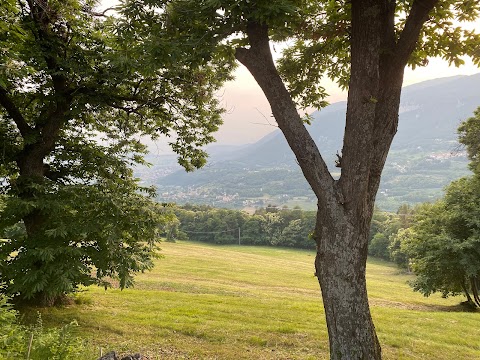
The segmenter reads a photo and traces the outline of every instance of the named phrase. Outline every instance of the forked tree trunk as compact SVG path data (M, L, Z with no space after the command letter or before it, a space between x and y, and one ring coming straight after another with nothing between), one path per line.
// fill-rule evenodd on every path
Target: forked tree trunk
M267 27L252 23L249 27L249 33L252 49L237 49L237 57L250 71L264 91L272 107L272 111L286 139L296 156L305 177L310 184L318 199L319 204L315 236L318 247L316 262L317 274L320 283L327 320L331 351L331 359L381 359L381 351L370 314L366 288L365 271L369 228L374 200L367 193L368 180L363 181L362 200L345 204L345 193L340 186L339 181L333 179L314 142L302 122L291 99L275 69L268 45ZM374 122L370 111L370 122ZM361 208L354 205L362 204ZM355 190L352 186L351 193Z
M248 69L262 89L270 104L274 116L318 200L317 222L314 236L317 244L316 270L322 292L329 335L331 359L361 359L376 360L381 359L381 350L370 313L365 278L369 228L373 212L374 203L385 161L398 124L398 113L404 68L415 45L428 14L439 0L414 1L400 38L395 33L396 2L384 0L352 0L351 63L351 72L340 180L334 180L315 143L304 126L293 101L277 71L269 47L268 26L254 21L249 22L246 30L251 48L240 48L236 50L236 58Z

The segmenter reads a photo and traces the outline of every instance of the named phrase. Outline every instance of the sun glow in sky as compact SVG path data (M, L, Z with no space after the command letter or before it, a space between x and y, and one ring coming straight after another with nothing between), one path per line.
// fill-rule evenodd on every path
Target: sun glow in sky
M246 68L240 65L235 72L235 80L227 83L222 91L218 93L219 100L226 111L223 117L224 123L216 134L217 144L222 144L240 145L254 142L276 129L275 122L271 115L269 104L260 88ZM470 75L480 72L479 68L474 65L469 59L465 59L465 64L459 68L449 66L447 62L438 58L432 58L426 67L418 68L414 70L405 69L404 86L432 79L460 75ZM342 92L332 81L328 80L321 84L326 88L329 95L327 99L330 103L346 100L347 96L346 92ZM169 150L165 145L165 141L160 140L150 147L155 153L164 153ZM102 0L100 8L104 9L118 4L118 0ZM466 27L474 29L480 34L480 20L475 23L470 24ZM274 57L280 57L280 50L274 51Z

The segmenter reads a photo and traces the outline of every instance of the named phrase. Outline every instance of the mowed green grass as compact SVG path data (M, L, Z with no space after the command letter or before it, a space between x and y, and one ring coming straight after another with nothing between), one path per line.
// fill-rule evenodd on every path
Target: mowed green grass
M44 324L59 325L76 319L80 325L81 335L86 338L91 346L104 351L115 350L121 353L139 352L153 359L316 359L328 358L328 337L318 283L313 274L314 252L273 248L238 246L216 246L186 242L162 244L163 259L158 260L153 271L137 276L135 288L122 291L92 287L79 295L80 299L87 300L86 304L42 310ZM426 298L410 289L406 283L410 277L400 273L394 265L372 259L367 265L368 288L372 312L385 359L480 359L480 313L461 312L458 305L462 298L443 299L438 296Z

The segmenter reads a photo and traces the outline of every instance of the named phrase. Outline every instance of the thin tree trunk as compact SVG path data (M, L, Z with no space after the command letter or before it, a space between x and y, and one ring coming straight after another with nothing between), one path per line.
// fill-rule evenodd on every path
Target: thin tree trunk
M466 284L464 282L462 285L462 288L467 299L468 304L472 306L476 306L474 301L472 299L467 288Z
M471 287L473 295L476 305L480 307L480 297L478 291L477 281L475 277L470 277Z

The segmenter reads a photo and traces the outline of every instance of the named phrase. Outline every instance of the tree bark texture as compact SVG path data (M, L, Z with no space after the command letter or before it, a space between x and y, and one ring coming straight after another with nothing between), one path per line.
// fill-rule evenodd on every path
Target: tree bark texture
M251 73L266 95L278 125L295 155L305 177L318 199L317 221L314 236L317 246L315 265L324 303L329 337L331 359L381 359L381 350L369 309L365 275L369 229L382 171L398 125L398 115L404 69L429 12L439 0L415 1L398 41L394 31L395 1L387 0L352 0L351 69L340 179L336 180L332 177L316 145L304 125L288 92L277 71L270 51L267 25L256 22L249 22L246 29L251 47L237 49L236 57Z
M332 219L329 213L318 210L315 237L318 242L315 264L316 272L321 288L326 317L330 344L330 358L335 359L381 359L381 350L369 309L365 275L368 239L368 228L364 226L359 226L356 220L340 215Z

